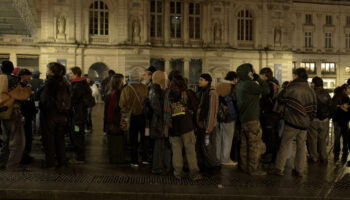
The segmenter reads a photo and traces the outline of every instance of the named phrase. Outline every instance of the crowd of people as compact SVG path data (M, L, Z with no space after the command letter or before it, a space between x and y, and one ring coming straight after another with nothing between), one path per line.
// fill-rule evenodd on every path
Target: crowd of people
M178 71L173 71L168 75L152 66L146 69L143 74L132 69L127 77L110 70L107 78L101 82L100 92L104 103L104 131L106 135L110 163L129 163L131 167L137 168L141 165L150 165L152 173L162 175L173 174L178 180L186 176L194 180L201 179L203 173L218 173L222 166L237 166L245 173L258 176L269 174L274 175L284 175L285 162L290 157L292 142L296 140L296 151L294 163L293 175L300 177L305 175L306 161L324 164L328 162L327 144L329 140L329 121L333 119L334 129L334 162L338 162L342 145L341 163L347 161L350 140L348 122L349 122L350 84L345 84L335 89L333 99L323 87L323 79L315 76L309 86L307 72L302 68L298 68L293 71L293 80L281 84L274 78L271 68L264 68L257 74L250 63L239 65L236 72L228 72L225 79L213 87L211 74L201 74L198 83L199 90L195 91L188 87L188 80ZM45 158L44 168L63 168L73 164L85 164L85 128L91 128L91 109L95 104L88 77L83 77L80 67L73 67L66 75L66 68L58 63L49 63L45 82L39 80L39 72L22 69L14 76L14 67L10 61L4 61L1 67L0 84L0 117L2 124L3 143L0 152L0 168L14 171L23 170L22 165L31 162L32 125L37 111L35 102L38 102L40 127ZM76 158L68 161L65 155L65 135L68 135L76 153Z

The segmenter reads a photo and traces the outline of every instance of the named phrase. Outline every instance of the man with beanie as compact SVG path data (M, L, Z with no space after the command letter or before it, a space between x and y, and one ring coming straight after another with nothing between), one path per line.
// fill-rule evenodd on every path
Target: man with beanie
M16 76L10 75L14 69L12 62L8 61L2 61L1 71L7 75L8 81L8 90L9 98L13 99L14 103L8 106L6 112L11 112L8 118L2 118L2 124L4 128L3 137L4 144L1 148L0 153L0 168L9 170L13 171L24 170L19 165L22 158L23 153L25 146L25 138L23 122L23 117L20 110L20 105L19 101L28 99L31 94L31 89L30 85L24 87L20 84L20 80Z
M259 106L259 99L261 95L269 94L269 88L267 83L263 80L255 73L252 65L248 63L240 65L237 69L237 73L239 81L236 94L237 100L237 105L239 113L239 118L242 125L241 135L240 162L240 169L252 175L266 175L266 172L259 170L259 159L261 154L262 140L262 132L259 120L260 107Z
M298 68L293 71L293 80L281 94L281 101L284 105L284 113L283 118L285 123L285 127L282 135L280 147L276 158L275 165L269 172L271 174L278 175L282 175L285 167L285 163L287 159L289 148L291 143L296 139L296 153L294 163L295 167L291 173L295 176L302 177L305 169L306 161L306 145L307 131L312 121L316 117L317 105L317 99L314 91L307 82L308 76L304 68Z
M205 73L200 76L199 83L200 90L198 94L198 97L200 101L199 107L197 113L197 127L198 125L197 134L197 149L198 147L197 155L199 164L201 168L212 169L220 169L220 163L217 158L216 151L216 138L215 129L217 121L218 99L216 91L211 86L212 78L209 74Z
M222 165L237 165L237 162L233 162L230 157L231 150L235 128L236 121L237 117L236 102L234 98L234 92L236 83L238 78L236 72L231 71L226 74L225 80L218 84L216 88L216 91L219 97L218 126L217 124L216 131L217 149L216 151L218 160L220 161Z
M148 90L146 86L140 82L141 77L139 72L133 69L129 74L129 80L128 85L123 88L120 99L119 105L121 109L122 117L122 121L128 121L127 117L130 113L129 129L131 150L131 167L139 167L138 150L138 136L140 133L141 139L141 143L145 137L145 117L143 111L144 101L148 94ZM147 150L143 149L143 154L147 153ZM145 154L142 159L146 159Z

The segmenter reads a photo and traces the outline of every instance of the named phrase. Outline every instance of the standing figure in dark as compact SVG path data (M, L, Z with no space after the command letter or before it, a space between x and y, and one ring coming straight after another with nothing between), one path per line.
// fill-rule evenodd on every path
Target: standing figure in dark
M85 137L84 133L85 125L87 121L88 113L88 107L90 107L89 102L92 98L94 102L94 98L92 96L92 92L85 78L80 76L82 73L80 67L73 67L69 73L71 81L72 86L71 87L71 102L73 114L72 117L72 123L73 127L72 134L72 140L75 150L76 155L76 159L71 161L77 164L85 162Z
M101 88L100 93L105 104L104 109L104 127L103 129L105 134L107 131L106 127L107 125L107 108L109 103L108 102L108 96L111 91L110 86L110 82L111 78L115 73L115 71L113 70L109 70L108 73L108 77L102 80L101 84Z
M25 146L25 139L23 121L22 122L23 117L20 110L20 102L29 98L31 94L31 89L30 85L24 87L20 85L20 81L17 76L10 75L14 69L12 62L8 61L2 61L1 71L7 76L8 82L8 90L9 96L12 100L13 104L7 106L6 112L7 116L2 118L3 132L3 145L0 151L0 168L5 169L12 171L24 170L20 165L20 164Z
M262 161L266 163L272 163L275 159L278 151L279 145L278 124L280 116L274 111L274 107L276 103L279 87L278 79L277 81L273 76L273 73L271 69L266 67L260 70L260 75L263 80L265 80L269 87L269 93L262 96L260 100L260 121L262 129L262 139L265 144L266 148L266 152L261 156Z
M21 163L24 164L28 164L32 162L34 158L30 156L32 145L33 136L32 129L32 122L36 114L36 109L34 101L34 95L32 95L26 100L21 102L21 110L22 114L24 117L24 122L25 142L26 140L25 148ZM20 79L22 87L27 86L30 81L32 76L32 74L29 70L25 69L23 69L19 71L18 75Z
M217 157L216 150L216 135L215 131L217 120L217 112L219 103L217 94L215 90L211 86L212 81L212 77L208 74L202 74L199 80L199 84L200 90L198 94L200 101L199 107L197 113L197 154L199 165L201 169L220 169L220 163Z
M45 150L45 161L44 168L52 168L56 166L58 168L63 168L67 167L67 162L65 154L65 131L68 126L69 122L68 122L71 109L71 105L70 86L68 82L63 77L66 73L65 67L59 63L53 62L48 64L47 79L40 95L40 103L39 105L41 113L41 122L43 129L42 133L44 150Z
M33 98L35 103L36 110L37 110L33 119L33 129L34 133L38 133L40 124L40 122L41 121L37 120L37 116L39 109L39 102L40 98L39 95L39 91L42 87L44 84L44 83L43 79L40 79L40 74L41 74L38 70L34 70L32 73L32 78L30 82L30 84L32 87L33 94Z
M350 85L345 84L340 87L337 87L334 91L334 95L332 99L334 105L337 107L335 112L333 116L334 132L334 147L333 151L334 155L334 162L337 162L339 160L340 152L340 139L342 136L343 140L342 153L341 161L344 163L348 160L347 159L349 151L349 137L347 131L348 131L349 113L349 108L350 100L348 96L349 94L350 96Z

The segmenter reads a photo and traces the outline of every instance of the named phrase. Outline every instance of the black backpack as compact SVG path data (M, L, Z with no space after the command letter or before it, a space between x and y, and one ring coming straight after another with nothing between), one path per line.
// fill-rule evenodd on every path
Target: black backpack
M68 83L65 81L63 80L58 83L58 84L56 96L55 101L56 107L58 112L61 113L69 113L71 110L71 102L70 89Z

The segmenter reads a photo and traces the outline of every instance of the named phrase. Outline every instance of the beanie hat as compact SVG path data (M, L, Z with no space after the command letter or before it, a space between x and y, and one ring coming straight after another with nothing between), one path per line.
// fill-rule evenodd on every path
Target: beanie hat
M30 75L31 77L32 73L33 72L31 72L27 69L22 69L18 72L18 76L26 75Z
M152 74L158 70L153 66L150 66L150 67L146 69L146 71L150 71Z
M165 72L161 71L155 71L152 76L152 79L153 83L158 84L160 85L162 89L165 89L167 85L167 76Z
M138 71L134 69L130 71L129 74L129 80L132 81L140 81L141 77L140 73L138 72L140 71Z
M13 63L10 61L3 61L1 67L1 71L6 74L11 74L13 72L14 68Z
M210 83L212 82L212 77L207 73L203 73L205 74L201 74L200 77L204 79Z

